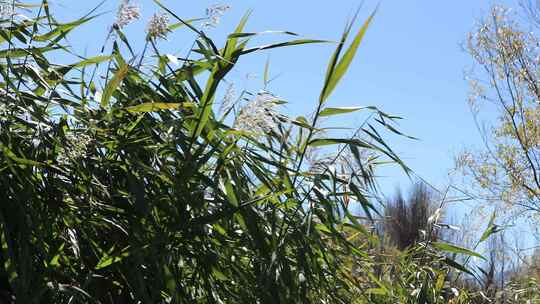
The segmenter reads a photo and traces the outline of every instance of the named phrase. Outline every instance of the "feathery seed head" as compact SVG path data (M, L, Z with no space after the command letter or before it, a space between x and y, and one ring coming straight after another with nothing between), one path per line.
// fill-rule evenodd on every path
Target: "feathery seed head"
M62 148L57 159L59 163L64 164L69 164L74 160L78 160L83 158L86 156L88 147L93 141L91 137L85 134L79 134L68 133L66 136L66 146Z
M157 13L153 15L149 22L147 26L147 33L150 39L151 38L160 38L165 39L169 31L168 27L169 25L169 18L167 14L162 12L163 13Z
M223 113L227 112L230 108L234 106L234 99L236 98L236 94L235 90L234 85L233 83L230 83L227 88L219 108L219 113Z
M117 12L117 16L115 24L118 28L122 28L136 20L140 19L140 9L137 5L130 3L130 0L123 0L119 7Z
M14 5L10 2L12 1L0 1L0 19L9 19L16 14L14 7Z
M255 98L244 105L241 109L239 114L236 118L234 125L234 128L240 130L260 135L270 132L276 129L277 125L277 121L280 117L280 115L275 108L281 103L279 99L270 93L265 91L262 91L257 94Z
M222 16L223 16L226 11L230 9L230 5L226 5L214 4L206 9L206 16L208 20L204 23L205 28L206 27L214 27L218 25Z

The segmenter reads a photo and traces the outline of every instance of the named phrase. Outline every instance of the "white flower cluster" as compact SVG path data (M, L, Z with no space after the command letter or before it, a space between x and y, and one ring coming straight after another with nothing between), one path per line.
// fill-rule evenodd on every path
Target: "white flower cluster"
M214 27L218 25L222 16L223 16L226 11L230 9L230 5L222 5L216 4L211 6L206 9L206 14L207 20L204 24L205 27Z
M150 38L160 38L165 39L169 31L169 18L167 14L165 13L157 13L152 16L147 26L147 33Z
M1 98L0 99L0 120L1 120L6 116L8 115L12 106L11 101L10 103L7 99Z
M358 174L362 169L358 163L355 156L348 149L337 153L332 153L320 155L316 149L309 149L306 154L306 159L308 163L309 167L308 171L313 174L323 174L323 172L332 171L337 176L344 179L348 179L353 173ZM360 159L365 170L370 168L370 159L372 156L367 149L359 149Z
M117 16L115 24L118 28L122 28L136 20L140 19L140 9L137 5L130 3L130 0L123 0L120 5L117 12Z
M23 113L20 113L16 112L17 109L14 95L1 88L0 89L0 121L6 120L11 113L13 113L19 116L20 117L26 117L28 114L26 110L25 109ZM19 108L20 111L24 108ZM25 114L27 115L22 115Z
M239 113L235 120L234 127L236 129L259 135L270 132L276 129L278 120L280 119L280 114L276 111L276 107L280 105L280 100L269 92L262 91L257 94L255 98L247 103L241 108Z
M0 19L9 19L15 15L16 15L13 4L12 5L11 1L0 1Z
M224 113L228 111L235 104L233 104L236 97L236 93L235 91L234 84L230 83L227 88L219 108L219 113Z
M57 161L61 164L68 164L75 160L84 158L87 154L87 149L88 145L92 142L92 138L85 134L76 134L70 133L66 135L66 146L61 148Z

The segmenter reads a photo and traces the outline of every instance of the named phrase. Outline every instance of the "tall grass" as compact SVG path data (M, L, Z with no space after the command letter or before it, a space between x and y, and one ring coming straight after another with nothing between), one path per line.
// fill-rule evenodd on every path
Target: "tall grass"
M144 51L135 52L119 23L112 27L103 53L93 57L78 56L80 60L71 64L57 62L63 53L73 55L73 50L67 43L70 32L82 24L94 21L94 14L68 23L58 23L45 0L31 10L35 18L20 19L15 16L2 21L0 59L2 98L0 122L0 191L3 195L0 205L0 272L7 280L2 288L22 303L347 303L353 283L340 265L347 256L365 254L342 235L343 225L360 232L364 229L344 205L351 200L361 203L368 210L372 208L366 199L373 176L370 171L343 176L328 168L318 171L311 170L305 162L306 152L313 147L339 147L352 151L359 166L369 168L370 164L360 157L360 149L400 162L371 124L362 131L370 140L355 138L324 138L318 127L319 117L362 110L329 108L324 104L349 67L373 16L358 28L354 21L348 24L330 61L314 117L291 119L273 112L271 107L281 102L268 94L253 95L254 102L266 101L264 111L227 118L242 110L230 107L224 116L216 114L216 96L228 74L244 56L270 49L325 42L321 40L300 39L287 32L294 39L270 45L252 46L256 34L245 30L249 15L245 15L223 46L219 46L198 28L196 21L185 20L156 1L164 13L154 23L167 25L158 32L149 31ZM160 36L173 35L172 30L190 30L197 36L192 49L179 67L172 65L170 57L160 52L157 42ZM371 108L383 128L394 130L390 123L395 118ZM153 66L141 69L142 56L154 60ZM241 119L250 128L238 127ZM352 44L345 44L351 34Z
M358 25L356 17L348 23L330 58L313 116L292 118L278 111L283 101L266 91L243 93L247 101L220 107L215 98L227 89L227 76L245 56L256 56L267 50L329 42L302 38L292 32L275 32L287 40L267 45L255 45L258 34L248 31L248 12L220 47L202 29L209 19L185 19L155 0L156 7L163 12L154 16L143 47L139 51L122 30L140 16L129 1L122 2L124 11L111 29L101 52L92 57L78 55L66 40L75 28L96 21L98 8L90 14L68 23L57 22L46 0L36 6L13 3L13 10L27 9L28 19L11 14L0 22L0 301L23 303L447 303L468 303L466 292L453 296L448 279L454 269L475 275L453 259L456 255L479 256L473 251L428 239L390 258L379 251L380 239L368 228L378 210L372 198L377 194L376 166L391 162L409 171L381 136L382 130L400 134L393 123L397 118L372 107L333 108L326 103L349 68L374 15ZM352 112L370 112L369 119L350 137L327 137L320 119ZM176 57L160 52L159 39L173 36L175 31L190 31L196 37L186 57ZM326 159L313 159L314 148L331 153ZM362 218L350 212L351 205L361 206ZM78 57L78 61L68 64L58 59ZM491 222L484 239L495 231ZM347 165L336 166L344 158Z

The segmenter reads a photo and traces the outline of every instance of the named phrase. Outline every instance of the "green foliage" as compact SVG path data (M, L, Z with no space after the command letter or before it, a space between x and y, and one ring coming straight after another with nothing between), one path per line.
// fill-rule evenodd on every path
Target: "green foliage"
M355 243L366 249L370 254L361 261L357 259L349 264L352 275L356 283L357 299L354 303L364 304L372 303L474 303L476 295L463 288L459 288L454 279L456 273L467 272L471 274L469 270L452 259L446 254L457 253L467 256L473 252L463 250L457 251L448 243L442 252L437 244L430 241L420 242L402 251L392 247L386 248L379 243L376 238L370 240L355 236Z
M74 54L63 38L81 24L92 21L92 16L64 24L58 23L50 13L47 1L36 8L37 17L30 19L4 21L0 33L4 39L0 67L2 91L0 109L0 235L0 276L6 279L3 289L16 296L19 303L350 303L355 282L343 272L343 260L367 254L344 237L343 226L364 234L365 228L350 216L342 216L351 200L372 208L365 197L373 184L373 174L341 176L329 167L315 172L305 162L306 151L319 143L341 144L344 149L371 151L376 158L400 159L382 142L372 125L364 131L376 140L366 141L359 138L324 138L317 127L317 118L323 110L322 105L348 68L372 17L362 27L343 55L347 36L356 23L349 24L331 60L315 118L295 120L259 112L270 126L263 134L237 128L239 117L217 118L215 100L228 74L243 56L274 48L324 42L320 40L299 39L261 46L249 46L258 34L245 32L249 12L221 48L195 26L198 19L185 21L156 1L177 23L166 30L185 29L197 35L191 54L178 68L169 65L171 55L159 53L157 37L147 36L147 45L157 63L150 68L141 68L120 25L112 26L108 41L111 54L81 59L69 66L55 61L62 54ZM368 108L390 132L394 130L389 124L393 118L373 108ZM358 158L359 166L370 167L369 159ZM269 96L261 93L253 97L254 101L262 101ZM96 78L98 74L106 75L103 84Z
M83 24L96 21L92 14L68 23L59 23L51 13L46 0L39 5L25 8L36 17L0 19L0 218L0 302L35 303L469 303L477 297L453 286L461 271L473 277L477 274L456 261L456 257L479 257L476 252L448 243L419 238L404 251L386 249L370 227L377 210L373 202L377 192L375 171L378 164L392 162L410 172L381 136L382 129L403 136L392 124L397 118L372 107L329 108L325 103L351 65L374 15L370 15L346 44L356 25L356 18L348 24L331 57L313 117L292 119L275 110L284 102L267 91L245 92L237 99L248 102L217 106L217 97L224 92L229 74L246 55L253 56L267 50L329 41L297 38L295 33L270 31L256 33L247 31L249 11L220 47L201 30L206 18L183 19L156 0L156 5L165 12L153 18L154 29L147 33L143 50L138 56L122 29L139 14L134 8L112 26L101 53L92 57L78 56L64 38ZM318 119L354 112L369 112L369 118L351 137L327 136ZM186 59L160 52L160 39L173 34L175 30L187 30L196 37ZM278 34L295 39L259 46L251 46L260 34ZM328 159L313 159L316 148L331 153ZM481 241L498 231L492 220ZM366 217L352 215L351 204L361 207ZM269 82L269 63L265 64L264 90ZM57 58L74 58L75 63L66 64ZM143 60L154 60L152 65L142 65Z

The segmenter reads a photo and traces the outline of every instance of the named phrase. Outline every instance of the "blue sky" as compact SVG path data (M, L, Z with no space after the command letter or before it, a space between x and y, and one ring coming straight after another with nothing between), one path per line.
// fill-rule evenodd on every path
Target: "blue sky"
M448 169L453 165L453 157L462 147L479 146L480 139L467 105L467 85L462 72L473 63L460 46L469 31L473 29L476 20L488 11L493 1L452 1L382 0L373 23L350 70L328 103L334 106L374 105L384 111L405 118L400 123L401 130L421 140L415 141L390 136L387 141L415 172L438 187L445 186ZM347 21L362 1L341 0L337 1L246 1L230 0L217 3L231 5L218 27L210 31L210 36L222 42L226 33L232 31L240 18L249 8L254 10L246 31L289 30L310 38L338 39ZM289 101L286 111L295 114L307 114L313 110L322 84L326 65L334 46L328 44L294 47L245 58L230 78L240 89L244 86L255 91L262 86L262 74L266 58L270 55L271 75L280 75L270 86L271 91ZM112 23L118 1L108 0L100 11L111 11L90 25L79 30L83 34L71 42L82 50L95 54L101 46L108 25ZM205 9L216 1L195 1L163 0L164 4L186 19L204 16ZM78 17L99 2L95 1L55 0L53 8L65 18ZM391 193L398 184L406 187L407 179L395 169L382 170L381 185ZM192 41L190 37L179 35L162 45L172 53L185 54ZM142 43L144 32L144 21L139 21L125 30L129 36ZM145 20L159 9L149 0L139 0ZM351 114L337 122L343 126L356 127L363 116ZM374 9L378 2L366 0L361 10L361 22ZM269 36L257 40L261 43L289 38ZM246 80L246 74L260 76ZM501 1L515 7L514 1Z

